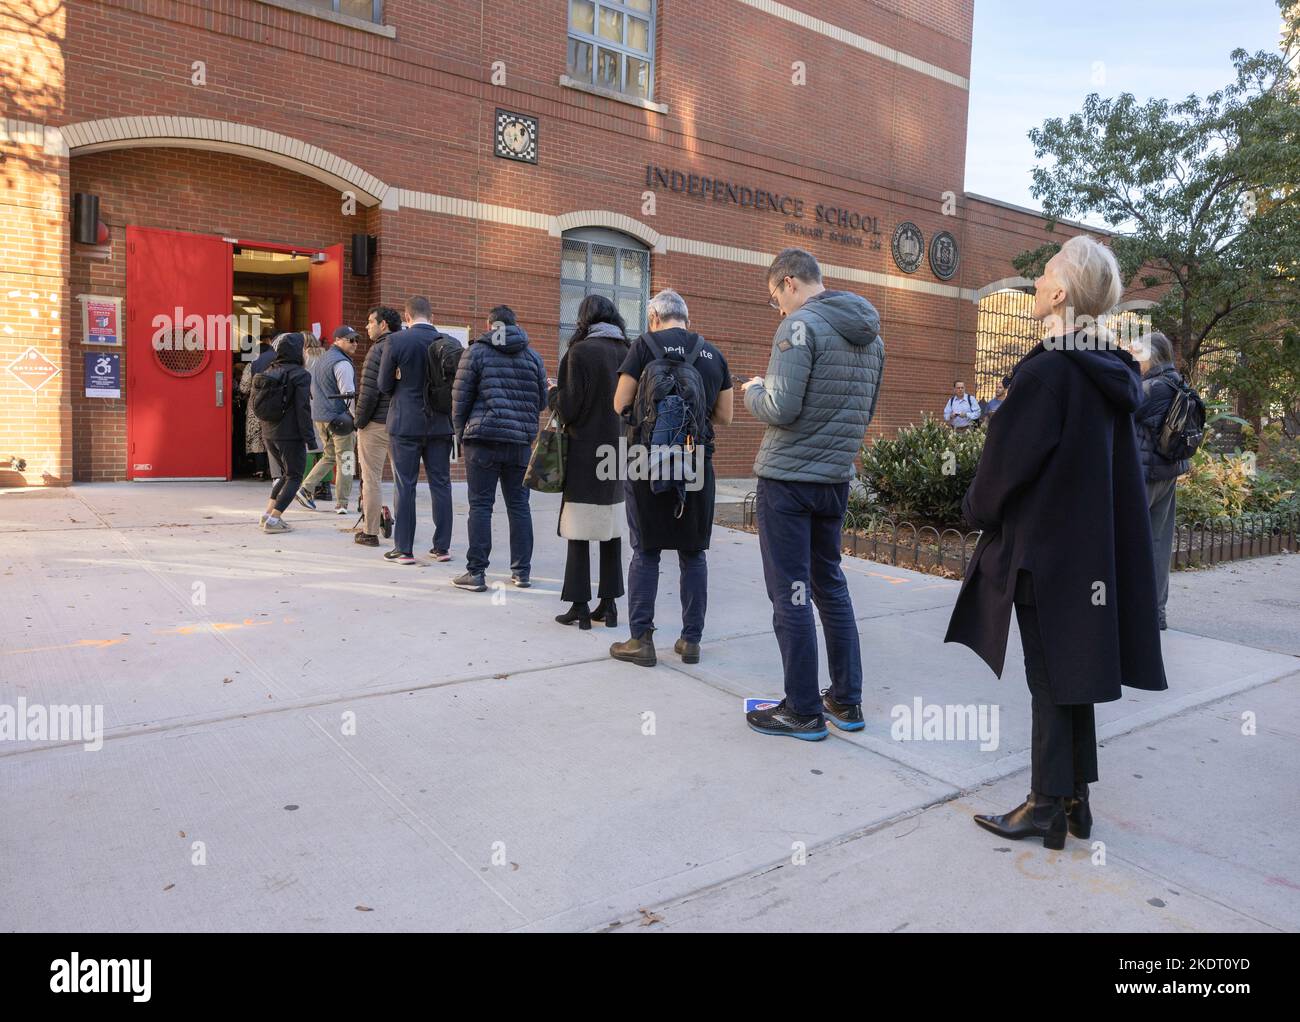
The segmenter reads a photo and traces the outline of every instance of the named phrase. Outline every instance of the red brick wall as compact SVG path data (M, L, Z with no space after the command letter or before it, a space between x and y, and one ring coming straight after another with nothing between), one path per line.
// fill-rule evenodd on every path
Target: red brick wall
M563 88L567 4L502 0L386 0L384 21L396 29L395 40L252 1L68 0L64 75L54 103L5 97L7 113L65 126L104 117L175 115L210 118L272 130L335 153L394 187L556 215L595 208L634 217L662 235L770 254L791 243L805 244L825 263L901 277L888 250L895 225L912 219L927 237L950 229L962 244L962 267L949 285L973 289L1013 273L1010 256L1043 240L1039 220L963 198L967 91L732 0L659 0L654 99L669 108L665 114ZM379 236L378 264L369 282L345 276L345 317L359 328L372 300L397 305L413 291L430 295L439 321L480 328L487 309L501 301L512 305L554 374L558 335L560 240L543 231L434 214L407 207L341 216L338 191L294 172L237 156L186 149L139 148L73 156L61 192L94 191L113 233L113 259L96 263L52 229L42 237L71 292L122 293L122 234L129 223L325 247L364 230ZM828 285L864 292L881 310L888 355L885 385L873 431L891 430L941 406L951 379L973 363L975 312L969 301L827 277ZM652 255L653 287L675 286L688 299L695 327L722 347L738 377L763 372L776 319L768 306L762 266L671 252ZM973 0L799 0L790 6L964 77L968 73ZM802 198L808 225L817 202L879 217L880 249L791 238L783 218L658 190L654 215L641 212L647 162ZM69 418L65 478L123 478L124 402L82 399L67 387L47 427L33 423L16 430L19 438L55 437ZM493 118L497 106L540 118L540 161L535 167L493 156ZM718 448L720 474L747 475L762 430L741 408ZM79 373L80 337L71 336L61 353ZM506 85L489 83L496 60L506 63ZM205 62L206 85L191 84L193 61ZM793 61L804 62L807 85L791 84ZM957 196L956 216L942 215L944 192ZM925 263L911 279L938 283Z

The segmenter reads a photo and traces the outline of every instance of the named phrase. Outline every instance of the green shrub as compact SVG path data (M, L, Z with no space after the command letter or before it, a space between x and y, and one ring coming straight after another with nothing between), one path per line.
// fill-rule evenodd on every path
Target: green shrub
M900 429L893 438L880 438L862 449L860 478L866 489L865 504L874 510L898 518L939 525L959 525L961 521L961 501L975 474L984 442L984 430L954 431L927 416L921 424Z
M1287 475L1293 463L1287 460L1288 451L1264 468L1263 457L1252 452L1224 454L1213 453L1208 442L1203 444L1192 458L1190 472L1179 479L1177 491L1177 519L1182 524L1211 521L1223 517L1237 517L1243 514L1295 510L1297 483Z

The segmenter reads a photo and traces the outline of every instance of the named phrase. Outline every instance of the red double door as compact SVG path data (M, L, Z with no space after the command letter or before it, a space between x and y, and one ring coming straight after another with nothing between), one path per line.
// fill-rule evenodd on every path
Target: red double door
M232 378L240 338L231 336L229 317L232 311L234 242L217 237L131 226L127 227L126 372L128 479L227 479L231 478ZM325 342L342 322L342 244L320 251L325 260L310 264L308 296L309 321L319 325Z

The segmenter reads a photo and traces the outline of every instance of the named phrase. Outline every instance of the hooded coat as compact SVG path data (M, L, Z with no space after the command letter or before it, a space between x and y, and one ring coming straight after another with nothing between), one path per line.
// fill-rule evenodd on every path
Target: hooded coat
M1167 689L1158 630L1155 571L1143 473L1132 416L1143 398L1138 366L1126 351L1087 348L1080 334L1039 343L1017 364L1005 402L991 421L977 473L963 500L963 515L983 532L969 564L945 639L970 646L1001 677L1011 612L1020 571L1031 574L1052 696L1057 704L1101 703L1121 698L1121 685L1155 691Z
M880 316L869 301L852 292L824 291L784 318L774 338L767 374L762 384L747 388L744 400L749 412L767 425L753 469L758 477L793 482L842 483L854 478L854 464L876 404L884 366L884 343L879 334Z
M1144 398L1135 414L1135 422L1146 481L1150 483L1170 480L1187 473L1190 468L1190 460L1169 460L1156 449L1165 418L1177 393L1182 377L1170 362L1150 367L1143 375L1142 384Z
M263 423L264 434L278 443L303 442L309 445L316 439L310 412L311 375L304 367L304 345L301 333L288 333L281 336L275 350L275 357L265 371L268 375L283 376L288 379L290 390L290 403L279 423Z
M516 325L506 325L502 343L494 343L494 332L488 332L471 343L467 353L461 359L453 387L453 421L456 434L463 441L532 445L539 429L539 412L547 407L548 383L542 358L529 344L527 333Z

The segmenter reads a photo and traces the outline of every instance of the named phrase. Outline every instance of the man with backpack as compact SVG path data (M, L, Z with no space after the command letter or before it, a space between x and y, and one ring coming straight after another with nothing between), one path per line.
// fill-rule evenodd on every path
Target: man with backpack
M471 591L484 592L492 543L491 526L497 486L501 489L508 516L512 583L518 588L529 588L533 540L529 492L523 480L539 423L539 413L547 408L548 381L541 355L529 346L529 339L510 308L500 304L488 314L487 332L472 342L459 367L454 383L453 417L456 434L463 446L469 505L466 572L451 581L454 586Z
M855 293L825 289L816 259L805 250L790 248L779 253L766 275L772 303L784 317L775 334L766 377L755 377L744 384L746 408L767 427L753 468L758 477L756 507L761 556L783 668L785 697L776 707L748 712L747 724L758 733L819 741L827 736L826 715L840 730L855 731L865 728L861 707L862 668L859 635L848 585L840 566L840 540L856 459L876 405L885 361L879 315L870 302ZM815 604L823 626L831 685L818 693L818 642L811 604Z
M384 554L386 560L405 565L417 564L413 554L416 515L415 496L420 466L423 462L433 504L434 532L431 554L436 561L449 561L453 511L450 475L452 432L450 413L452 379L463 350L458 340L438 331L431 321L431 305L426 297L414 296L405 303L405 329L389 336L379 364L378 389L391 399L386 423L395 483L394 548Z
M253 412L263 422L263 437L271 463L279 467L266 508L261 518L262 532L281 533L290 529L281 516L300 488L305 470L307 446L314 434L310 410L312 378L304 367L304 339L302 333L285 333L276 340L274 361L253 379L252 390Z
M620 368L613 408L629 422L625 487L629 540L633 551L627 575L630 639L610 646L612 658L648 667L658 663L652 635L662 550L678 551L683 631L673 647L684 663L698 663L707 602L707 560L714 512L715 482L712 464L715 425L730 425L733 413L731 372L720 350L689 329L688 307L678 292L664 289L648 302L648 330L634 342Z
M1144 338L1147 358L1143 363L1143 399L1134 416L1147 489L1156 573L1159 628L1165 630L1170 565L1175 526L1177 478L1189 471L1191 457L1203 438L1205 406L1197 393L1187 383L1175 367L1172 344L1164 333L1154 332Z

